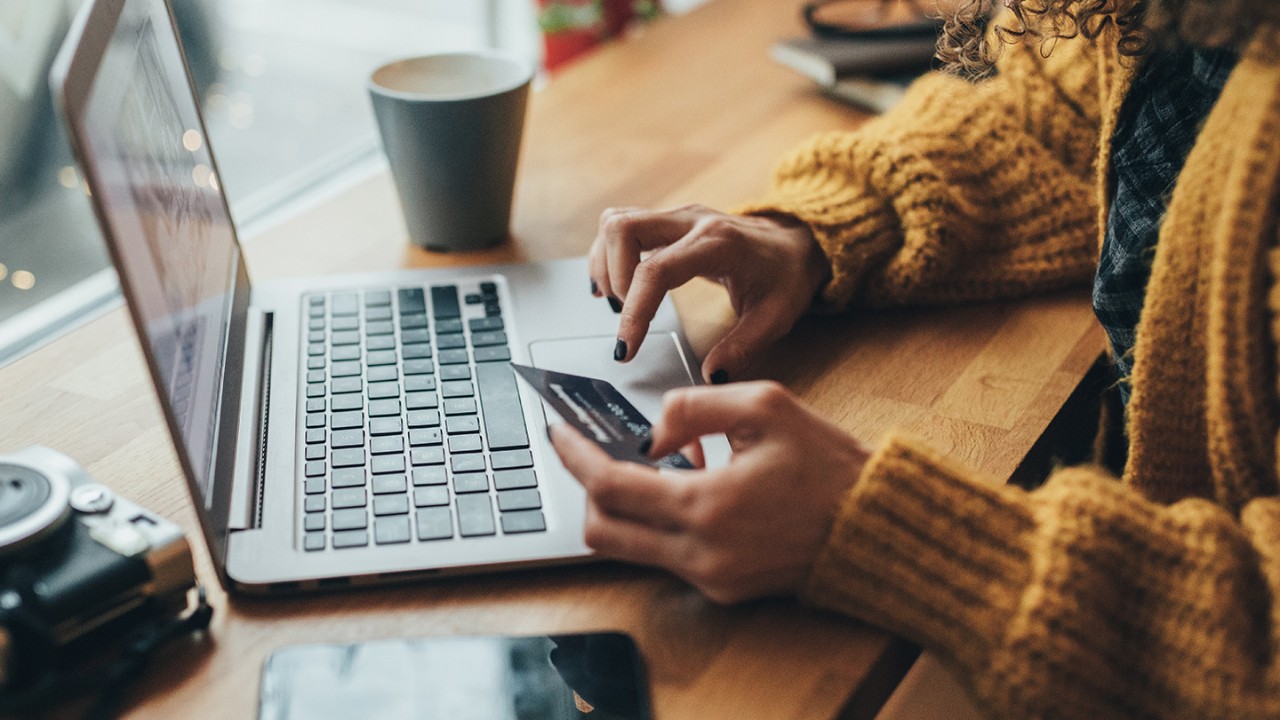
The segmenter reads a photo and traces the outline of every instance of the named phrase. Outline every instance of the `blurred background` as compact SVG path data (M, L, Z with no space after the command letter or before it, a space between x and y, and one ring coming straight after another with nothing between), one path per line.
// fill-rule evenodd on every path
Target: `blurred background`
M606 40L665 12L684 12L706 0L422 0L171 0L203 107L208 132L216 149L224 190L242 233L274 211L359 167L382 161L364 81L370 71L390 59L445 50L496 47L524 56L545 69L557 70ZM82 0L0 0L0 365L118 304L118 288L47 86L48 69Z

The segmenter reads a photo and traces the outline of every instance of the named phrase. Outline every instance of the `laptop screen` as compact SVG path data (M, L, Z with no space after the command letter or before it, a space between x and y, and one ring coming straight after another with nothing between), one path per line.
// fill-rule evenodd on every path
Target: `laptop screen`
M216 441L218 409L239 253L232 225L168 12L163 2L126 2L87 98L85 149L94 166L100 211L114 241L117 269L141 328L142 339L151 354L159 388L187 454L192 474L208 505Z

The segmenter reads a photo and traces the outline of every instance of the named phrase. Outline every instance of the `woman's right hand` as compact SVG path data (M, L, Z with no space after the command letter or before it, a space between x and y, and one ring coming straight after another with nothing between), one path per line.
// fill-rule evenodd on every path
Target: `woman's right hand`
M703 364L704 379L717 384L741 376L752 357L762 348L788 332L810 304L829 274L829 265L807 225L786 217L730 215L697 205L657 211L634 208L611 208L602 214L597 235L588 257L593 293L622 301L618 348L621 361L628 361L635 355L665 294L695 277L704 277L725 286L738 321L709 352Z

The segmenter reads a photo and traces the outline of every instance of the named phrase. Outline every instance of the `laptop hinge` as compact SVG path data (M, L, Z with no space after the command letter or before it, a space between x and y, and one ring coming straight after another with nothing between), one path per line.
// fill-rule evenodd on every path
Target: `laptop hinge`
M241 431L237 442L235 482L232 494L228 528L232 530L258 529L261 525L261 509L265 475L273 330L273 314L250 307L246 320L245 345L245 391L242 395L239 413Z

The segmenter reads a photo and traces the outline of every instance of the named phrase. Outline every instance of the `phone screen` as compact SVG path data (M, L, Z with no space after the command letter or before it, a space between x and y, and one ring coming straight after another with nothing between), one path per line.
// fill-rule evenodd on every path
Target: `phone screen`
M450 637L378 640L347 644L319 644L288 646L273 653L264 665L260 694L259 720L318 720L363 717L391 720L569 720L651 720L648 686L643 663L633 640L620 632L540 636Z

